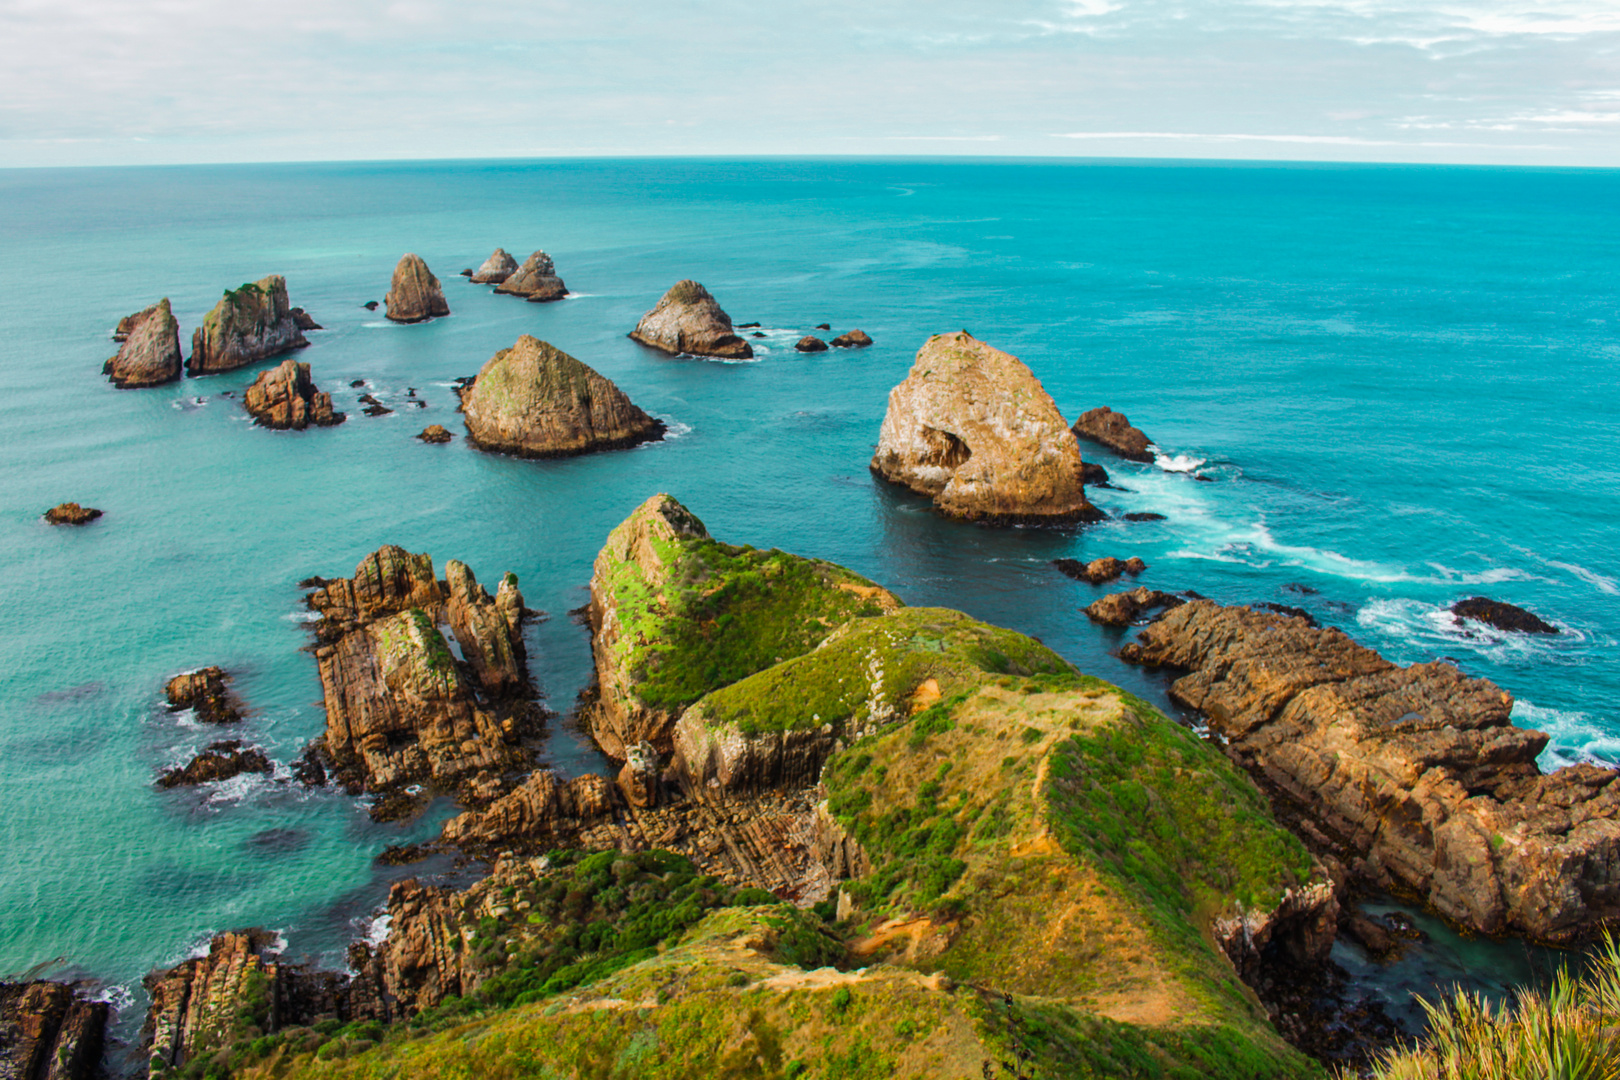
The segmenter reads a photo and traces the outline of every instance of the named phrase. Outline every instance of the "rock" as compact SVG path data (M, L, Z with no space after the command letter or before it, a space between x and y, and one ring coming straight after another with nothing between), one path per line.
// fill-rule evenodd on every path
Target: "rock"
M797 351L804 353L828 351L827 343L813 336L804 336L794 346Z
M551 771L539 771L532 774L511 793L493 802L482 812L464 814L445 823L443 833L444 839L468 848L500 844L522 837L546 841L575 836L580 828L613 815L620 804L619 788L610 779L594 774L587 774L565 782Z
M652 808L658 804L661 784L658 766L658 756L651 743L644 741L627 749L626 761L617 778L617 784L627 804L636 809Z
M148 975L144 982L152 1000L140 1037L153 1075L222 1049L241 1037L257 1037L274 1030L276 1017L274 931L256 929L222 934L212 939L208 956L186 960L173 968Z
M1399 949L1401 942L1384 924L1367 916L1358 910L1344 920L1343 930L1346 936L1359 944L1375 959L1386 959Z
M1105 487L1109 486L1109 476L1104 467L1097 463L1088 461L1083 463L1083 483L1088 486L1098 486Z
M171 712L191 708L197 721L206 724L237 723L242 717L240 705L227 686L232 677L220 667L210 666L194 671L180 674L169 680L165 688L166 698Z
M361 388L366 386L367 384L366 380L362 379L357 379L352 381L349 385L352 388Z
M461 276L469 278L473 277L474 271L470 268L465 268L458 272L458 276Z
M1202 473L1196 473L1193 477L1195 481L1200 482L1212 483L1216 480L1212 477Z
M1129 591L1111 594L1100 598L1084 609L1089 618L1102 624L1120 627L1128 626L1139 621L1142 615L1148 611L1163 607L1173 608L1185 602L1175 595L1140 586Z
M814 328L820 330L830 330L830 324L825 322L821 324L817 324Z
M831 342L831 346L839 348L861 348L870 346L873 342L869 335L858 328L836 337Z
M646 345L673 354L689 354L734 359L752 358L752 347L734 332L730 318L701 284L691 280L683 280L674 285L641 320L629 336Z
M331 394L319 390L312 381L310 365L289 359L272 369L261 372L243 395L244 407L257 423L267 428L301 430L311 426L334 426L346 420L345 413L333 412Z
M290 312L298 329L311 331L325 329L319 324L301 307L293 307Z
M444 297L440 283L419 256L408 253L398 263L394 271L390 289L385 298L386 317L394 322L413 323L449 315L450 309Z
M357 397L357 403L369 405L376 405L381 404L379 400L375 396L368 392Z
M736 324L736 329L752 329L761 327L762 323L755 321Z
M1126 573L1134 576L1144 572L1147 568L1147 564L1139 557L1132 557L1126 559L1124 568Z
M530 457L557 457L632 446L662 439L666 426L637 407L610 381L570 355L529 335L522 335L513 347L498 352L483 368L461 400L470 442L481 449Z
M760 339L766 338L768 335L760 331L753 331L750 336L753 338Z
M1620 786L1613 771L1581 764L1544 776L1535 764L1548 736L1511 724L1512 698L1489 681L1465 677L1446 662L1397 667L1336 629L1313 628L1298 619L1200 601L1179 607L1147 627L1120 655L1128 661L1185 669L1171 689L1173 700L1204 715L1231 755L1264 781L1279 812L1291 817L1308 840L1378 887L1413 892L1456 923L1482 934L1518 933L1553 943L1571 942L1620 914Z
M98 1076L109 1009L107 1003L82 1000L71 986L49 981L0 983L0 1076L8 1080L92 1080Z
M65 502L46 511L44 517L47 522L54 525L84 525L104 515L101 510L82 506L75 502Z
M375 311L379 305L377 301L369 301L362 306L369 311Z
M871 470L878 476L930 497L947 516L1001 523L1053 523L1097 520L1103 516L1085 498L1082 482L1083 465L1077 443L1051 399L1029 368L1016 358L960 332L933 336L920 350L908 377L891 392Z
M1074 559L1061 558L1053 561L1053 565L1067 576L1092 584L1099 584L1112 581L1126 573L1139 574L1146 569L1146 565L1140 558L1134 557L1129 560L1121 560L1115 557L1103 557L1086 564Z
M292 313L284 277L272 275L227 291L193 334L191 355L186 364L187 374L197 376L232 370L308 345Z
M226 780L241 774L251 772L269 775L273 773L274 765L258 748L246 747L239 739L212 743L198 754L185 767L166 770L156 783L160 788L169 789L179 786L192 786Z
M1316 619L1307 611L1303 609L1273 602L1259 602L1249 605L1251 609L1268 611L1294 618L1303 619L1308 626L1314 627L1318 626Z
M434 424L427 427L416 437L426 443L446 443L452 440L454 435L440 424Z
M535 251L523 264L502 280L494 292L522 296L533 302L547 302L563 299L567 294L566 286L556 272L552 259L543 251Z
M1129 460L1151 463L1154 459L1148 438L1139 430L1132 426L1123 414L1113 412L1109 407L1100 407L1084 413L1076 422L1072 429L1077 437L1084 438L1104 446L1119 456Z
M1317 881L1301 886L1289 886L1275 907L1268 911L1239 909L1235 913L1212 920L1211 933L1245 981L1254 982L1269 959L1267 951L1274 941L1284 950L1286 965L1297 969L1321 962L1330 950L1337 931L1339 904L1332 882Z
M1481 622L1500 630L1511 632L1556 634L1560 632L1558 628L1544 621L1534 614L1520 607L1482 597L1472 597L1455 603L1449 610L1458 617L1455 621L1461 626L1463 618Z
M123 343L117 354L106 362L103 371L118 388L141 388L164 384L181 378L182 358L178 324L171 311L169 300L165 298L151 307L121 320L116 338Z
M505 573L499 586L504 598L499 606L464 563L451 559L446 562L447 616L465 661L470 664L486 692L498 696L522 695L530 691L524 666L525 648L519 627L524 606L515 574ZM519 614L515 622L508 617L513 610Z
M1154 512L1131 512L1123 515L1125 520L1133 522L1146 522L1167 520L1166 515Z
M365 414L370 417L392 414L392 410L379 403L369 406L361 411Z

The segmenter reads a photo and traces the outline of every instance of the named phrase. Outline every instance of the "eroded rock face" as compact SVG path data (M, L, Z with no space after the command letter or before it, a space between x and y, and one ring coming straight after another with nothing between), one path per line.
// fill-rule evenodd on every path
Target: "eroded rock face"
M858 328L834 338L830 343L833 347L842 348L861 348L870 346L873 342L869 335Z
M192 354L186 363L187 374L195 376L227 371L258 362L307 345L290 306L285 278L280 275L272 275L227 292L193 333Z
M109 1008L106 1003L81 1000L71 986L46 981L19 983L0 983L0 1076L8 1080L91 1080L98 1075Z
M1102 516L1086 499L1083 487L1083 464L1074 436L1033 373L1018 359L960 332L933 336L920 350L908 378L892 390L871 468L880 477L932 497L936 506L948 516L993 522L1061 523L1097 520Z
M192 709L197 722L209 724L235 723L241 719L241 708L228 686L231 676L219 666L210 666L194 671L180 674L169 680L165 688L166 698L171 711Z
M387 318L395 322L412 323L449 315L450 310L438 280L419 256L407 252L395 267L390 288L384 300Z
M1171 690L1176 701L1203 714L1235 758L1269 783L1282 810L1314 844L1380 887L1410 890L1464 927L1487 933L1516 932L1550 942L1570 942L1620 914L1620 789L1614 772L1583 764L1544 776L1535 764L1548 736L1510 723L1511 697L1487 680L1467 678L1445 662L1399 668L1335 629L1314 628L1299 619L1197 600L1165 614L1120 653L1125 660L1187 669Z
M1097 622L1118 627L1128 626L1140 621L1147 612L1160 608L1175 607L1184 602L1182 598L1168 593L1139 586L1128 591L1111 594L1100 598L1084 609L1088 617Z
M140 1039L155 1067L174 1068L208 1052L223 1048L250 1029L260 1035L275 1029L273 981L276 971L272 949L275 933L256 929L218 935L211 941L209 954L147 976L145 982L152 1001Z
M1533 613L1514 605L1481 597L1472 597L1453 604L1451 610L1460 625L1463 619L1475 620L1507 632L1557 634L1558 628L1544 621Z
M686 353L732 359L752 358L753 348L734 332L731 319L702 285L693 280L684 280L674 285L641 320L629 336L634 340L672 354Z
M151 307L121 320L116 338L123 343L117 354L106 362L103 371L118 388L141 388L165 384L181 378L182 358L178 324L172 313L169 300L165 298Z
M310 365L289 359L272 369L260 373L243 394L243 406L259 425L270 428L301 430L311 426L334 426L346 420L346 414L334 411L330 393L320 391L312 381Z
M666 426L637 407L611 382L575 358L529 335L522 335L513 347L496 353L461 397L470 441L481 449L533 457L569 456L600 450L623 448L661 439Z
M274 766L260 749L247 746L236 739L212 743L193 758L186 766L165 771L157 781L157 786L164 789L218 782L246 773L272 774Z
M521 695L529 690L524 664L525 650L520 628L524 607L515 574L505 574L498 587L499 599L493 599L465 564L453 559L446 562L447 615L463 654L486 691L497 696Z
M1148 438L1138 429L1132 426L1124 415L1113 411L1107 407L1099 407L1082 414L1073 427L1074 434L1108 448L1119 456L1130 460L1151 463L1154 459Z
M44 516L46 521L53 525L85 525L103 515L102 510L82 506L76 502L66 502L49 509Z
M522 296L533 302L547 302L563 299L567 294L566 286L555 270L553 260L543 251L536 251L494 290L498 293Z
M518 271L518 262L502 248L497 247L485 262L474 272L468 275L474 283L489 284L501 284Z

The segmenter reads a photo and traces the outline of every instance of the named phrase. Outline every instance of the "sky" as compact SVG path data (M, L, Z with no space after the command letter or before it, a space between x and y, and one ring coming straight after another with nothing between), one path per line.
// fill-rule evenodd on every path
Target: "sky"
M0 167L261 161L659 155L1057 156L1207 158L1620 166L1620 0L1011 0L256 0L0 0Z

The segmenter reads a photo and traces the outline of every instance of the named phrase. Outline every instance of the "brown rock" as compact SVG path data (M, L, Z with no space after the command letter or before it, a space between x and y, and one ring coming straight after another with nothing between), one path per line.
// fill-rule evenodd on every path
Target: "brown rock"
M8 983L0 982L0 1078L20 1080L91 1080L98 1075L109 1008L106 1003L86 1001L78 997L71 986L45 981Z
M1097 463L1090 461L1085 461L1083 467L1083 483L1088 486L1109 486L1109 477L1104 467Z
M117 354L106 362L103 371L118 388L141 388L164 384L181 378L182 358L178 324L171 311L169 300L165 297L153 306L120 321L117 339L123 343Z
M209 955L185 961L173 968L148 975L144 982L152 1000L140 1040L156 1075L160 1068L174 1068L228 1046L239 1038L260 1036L276 1029L276 979L278 971L273 950L276 935L270 931L255 929L218 935L211 941Z
M1103 516L1084 498L1081 457L1076 441L1051 399L1029 368L1016 358L960 332L933 336L919 351L908 378L892 391L871 467L878 476L932 497L937 507L948 516L995 522L1071 522L1097 520Z
M614 384L572 356L526 334L512 347L497 353L483 368L461 401L470 440L477 448L532 457L558 457L631 446L662 438L666 425L637 408Z
M185 364L188 374L195 376L227 371L258 362L308 345L292 313L285 278L279 275L272 275L226 292L192 336L192 354Z
M301 307L292 307L291 314L295 323L300 330L321 330L325 328L319 324Z
M1075 423L1073 430L1077 437L1088 439L1109 449L1121 457L1131 460L1151 463L1154 459L1148 438L1139 430L1131 425L1123 414L1113 412L1109 407L1099 407L1083 414Z
M289 359L272 369L260 373L243 394L244 409L262 426L275 429L304 429L310 426L334 426L346 420L345 413L333 412L331 394L319 390L312 381L310 365Z
M46 511L44 517L47 522L54 525L85 525L103 515L101 510L82 506L75 502L65 502Z
M156 783L160 788L169 789L179 786L192 786L226 780L241 774L251 772L268 775L273 772L273 764L258 748L246 747L238 740L228 740L210 744L184 767L165 771Z
M505 844L520 838L543 847L571 840L585 826L615 814L621 800L618 786L604 777L589 773L566 782L550 771L535 772L509 794L491 803L486 810L464 814L445 823L443 838L467 848Z
M818 352L824 352L828 350L827 343L813 336L804 336L794 346L796 350L803 353Z
M399 261L394 272L390 289L384 300L387 318L395 322L412 323L449 315L450 309L444 297L440 283L419 256L408 253Z
M234 723L242 719L240 706L227 686L232 677L220 667L211 666L174 676L166 685L165 692L171 712L191 708L197 721L208 724Z
M869 335L858 328L834 338L830 343L833 347L842 348L860 348L870 346L873 342Z
M651 743L644 741L627 749L626 762L618 775L617 784L626 801L632 808L643 809L658 805L661 783L658 766L658 756Z
M1113 626L1128 626L1140 620L1143 614L1156 608L1180 606L1184 601L1180 598L1168 593L1140 586L1128 591L1104 596L1085 608L1085 613L1094 621Z
M474 283L489 284L499 284L505 281L518 271L518 265L515 259L502 248L497 247L476 272L470 272L466 274Z
M753 348L734 332L731 319L702 285L692 280L683 280L674 285L641 320L629 336L642 343L672 354L686 353L732 359L752 358Z
M452 440L453 434L441 425L435 424L427 427L416 437L420 440L427 443L446 443Z
M1533 613L1514 605L1492 600L1484 597L1473 597L1454 603L1450 610L1458 617L1457 622L1460 626L1463 619L1471 619L1508 632L1556 634L1560 632L1558 628L1544 621Z
M1115 580L1123 574L1138 575L1148 567L1138 556L1125 561L1114 557L1104 557L1087 563L1065 558L1054 560L1053 565L1067 576L1092 584L1100 584Z
M544 251L535 251L517 270L498 285L494 292L522 296L533 302L547 302L563 299L568 293L563 281L556 273L552 259Z
M464 564L451 558L446 564L447 616L464 658L471 666L486 692L498 696L522 694L529 690L524 668L525 646L519 630L520 622L509 621L508 614L514 610L521 614L524 609L515 574L504 574L497 590L503 595L498 604Z

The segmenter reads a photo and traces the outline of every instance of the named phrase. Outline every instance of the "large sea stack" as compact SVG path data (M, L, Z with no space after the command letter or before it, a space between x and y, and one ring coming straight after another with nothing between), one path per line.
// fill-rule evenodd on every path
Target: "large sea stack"
M157 303L120 321L119 328L121 346L116 356L106 361L103 371L118 388L140 388L160 385L179 379L182 371L182 356L178 324L172 313L169 300L165 298Z
M731 359L744 359L753 357L752 347L734 332L732 320L703 286L696 281L684 280L674 285L649 312L644 315L629 337L642 343L672 354L685 353Z
M463 408L470 441L478 448L530 457L559 457L630 446L662 438L666 426L637 407L611 382L574 357L529 335L523 335L512 347L499 352L485 364L470 389L463 396Z
M499 284L505 281L519 269L515 259L502 248L497 247L491 255L480 267L477 271L469 275L472 282L483 284Z
M292 312L284 276L272 275L226 292L193 335L191 356L186 363L187 374L196 376L232 370L308 345Z
M522 296L531 301L540 302L559 300L567 295L566 286L555 270L553 260L543 251L536 251L518 268L498 285L494 292Z
M398 263L393 275L390 289L385 298L386 317L394 322L412 323L449 315L450 311L439 282L419 256L408 253Z
M907 379L891 391L877 451L869 467L878 476L932 497L937 507L948 516L999 523L1053 523L1097 520L1104 516L1084 498L1082 459L1075 439L1053 401L1026 364L962 331L931 337L920 350Z
M1074 434L1103 446L1125 459L1148 463L1154 460L1150 441L1143 432L1131 425L1124 414L1115 412L1106 406L1090 410L1078 418L1073 428Z
M243 394L243 405L261 426L277 429L303 429L309 426L334 426L346 420L346 414L334 411L330 393L319 391L312 381L310 364L287 359L273 369L261 372Z

